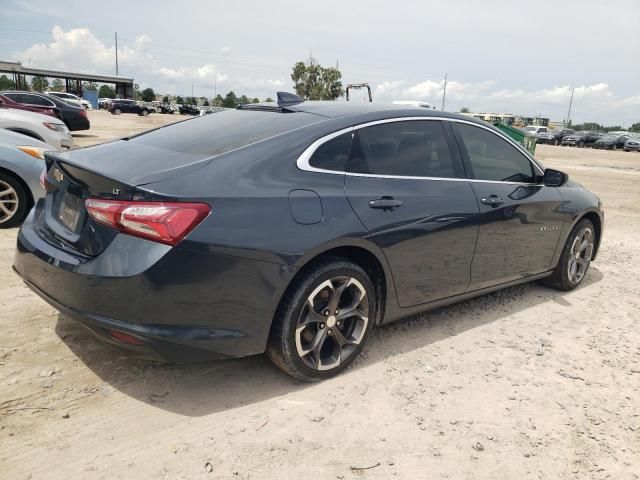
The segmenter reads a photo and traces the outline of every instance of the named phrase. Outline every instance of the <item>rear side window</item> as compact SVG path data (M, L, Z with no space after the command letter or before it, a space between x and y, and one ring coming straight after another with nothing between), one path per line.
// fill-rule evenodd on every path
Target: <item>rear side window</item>
M316 168L335 171L344 172L351 145L352 137L352 131L338 136L324 143L316 149L309 161L309 165Z
M474 178L482 180L522 182L526 183L534 182L535 178L533 167L531 161L512 145L501 137L482 128L465 124L456 123L454 127L461 138L474 174Z
M21 102L34 105L46 106L53 107L54 103L47 99L43 97L36 95L26 94L21 95L25 99Z
M400 121L380 124L356 130L349 160L349 171L356 173L397 176L450 178L455 177L454 168L447 141L441 123L437 121Z

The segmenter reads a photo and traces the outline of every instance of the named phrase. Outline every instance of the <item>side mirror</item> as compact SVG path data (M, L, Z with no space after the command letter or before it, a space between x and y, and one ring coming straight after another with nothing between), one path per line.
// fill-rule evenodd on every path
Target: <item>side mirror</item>
M543 181L543 185L551 187L559 187L565 184L568 180L568 174L554 169L547 168L544 172Z

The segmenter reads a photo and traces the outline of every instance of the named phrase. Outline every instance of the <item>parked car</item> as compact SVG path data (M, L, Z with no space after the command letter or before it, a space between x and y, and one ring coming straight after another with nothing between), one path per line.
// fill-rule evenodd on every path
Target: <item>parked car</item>
M607 149L616 150L619 148L623 148L625 144L630 138L628 134L621 135L619 134L606 134L594 142L592 147L596 149Z
M31 137L46 143L56 150L68 149L73 146L73 139L66 125L59 119L38 113L21 110L4 108L0 108L0 129L5 129Z
M196 116L200 115L200 111L197 107L197 106L182 104L183 105L178 105L178 109L180 114L185 115L192 115Z
M108 106L108 111L113 114L118 115L125 113L133 113L137 114L141 116L145 116L149 115L150 111L149 107L138 105L134 100L126 99L112 99Z
M86 130L90 128L90 123L85 109L71 104L65 101L53 96L38 92L16 91L4 91L0 93L0 98L13 100L14 104L20 104L24 106L29 106L38 105L44 107L57 109L59 116L64 122L70 131Z
M177 112L179 112L178 108L173 105L167 104L160 104L159 109L160 113L165 114L173 114Z
M45 166L44 153L52 147L31 137L6 130L0 128L0 228L10 228L19 225L24 219L33 205L44 195L44 191L38 182Z
M533 135L537 135L541 133L547 133L548 129L549 128L545 126L529 125L530 126L526 126L521 130L523 130L528 133Z
M266 352L278 367L300 380L318 380L339 373L358 356L372 327L421 311L539 278L561 291L574 289L582 282L598 250L604 224L600 199L559 171L545 168L524 149L493 126L466 116L417 107L351 102L308 102L291 94L280 94L278 103L248 105L157 129L126 139L60 154L47 153L46 201L40 201L19 232L14 268L27 284L50 304L94 331L99 338L143 356L174 361L237 357Z
M432 108L431 104L427 102L421 101L413 101L409 100L411 101L394 101L391 103L398 105L403 105L419 107L426 108Z
M586 147L593 145L596 141L602 137L602 133L590 131L579 131L572 134L563 137L561 144L564 146L575 146L579 148Z
M640 137L633 137L628 139L625 143L623 148L625 152L634 151L640 151Z
M98 109L108 109L108 105L109 103L112 99L110 98L98 98Z
M537 143L556 145L556 146L561 144L563 138L567 135L575 133L575 131L571 129L553 129L552 131L539 133L537 136Z
M5 95L5 92L0 92L0 107L3 107L28 111L44 114L58 119L62 119L62 115L54 103L49 101L43 103L42 99L30 96L33 94L24 95L24 96L11 95L11 97ZM23 103L15 100L12 98L17 98L28 103ZM29 103L32 102L39 102L42 104Z
M77 106L87 109L92 109L92 106L90 102L78 96L71 93L65 92L60 92L48 91L47 94L55 97Z

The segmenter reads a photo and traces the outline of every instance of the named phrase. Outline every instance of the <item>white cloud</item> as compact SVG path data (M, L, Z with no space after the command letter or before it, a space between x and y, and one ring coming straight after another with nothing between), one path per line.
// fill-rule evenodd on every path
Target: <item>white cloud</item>
M36 44L25 50L16 54L17 58L25 64L60 70L74 70L92 73L115 73L115 45L108 46L94 36L89 29L85 28L72 29L66 32L60 26L55 26L52 30L52 42ZM118 59L120 70L150 67L152 59L147 49L152 40L145 35L139 35L132 45L121 45L118 50Z
M219 82L223 82L228 79L227 75L221 74L215 64L206 64L199 67L190 68L188 67L170 68L162 67L157 71L160 75L172 80L180 79L193 80L209 80L213 82L214 78Z
M479 112L509 112L519 114L540 114L557 119L562 119L566 114L572 89L569 85L555 86L538 90L528 90L524 88L498 88L497 80L489 80L476 83L466 83L451 79L447 82L446 99L446 109L455 111L464 106ZM626 118L628 122L639 116L640 95L623 98L616 95L607 83L602 82L591 85L575 86L572 117L581 121L597 120L605 117L606 112L613 110L619 112L621 118ZM444 80L428 79L414 84L403 80L390 80L377 84L374 89L374 99L378 101L407 100L420 100L427 101L433 105L441 105L444 86Z
M223 46L220 50L220 52L222 55L226 55L227 54L231 51L231 47L227 46Z

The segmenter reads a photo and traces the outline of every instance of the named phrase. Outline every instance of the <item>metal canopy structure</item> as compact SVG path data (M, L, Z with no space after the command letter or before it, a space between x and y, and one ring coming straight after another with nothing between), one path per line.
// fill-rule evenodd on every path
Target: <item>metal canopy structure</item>
M101 83L114 84L116 92L118 98L133 98L134 84L134 79L117 76L112 76L60 71L27 67L23 66L20 62L0 61L0 74L12 74L16 89L21 90L29 89L26 80L26 76L57 78L65 80L66 91L82 96L82 81L87 81Z

